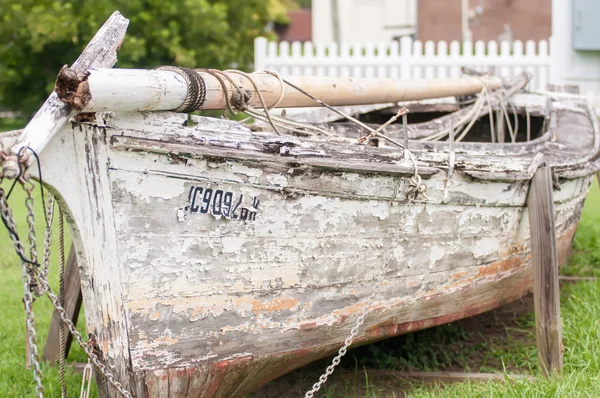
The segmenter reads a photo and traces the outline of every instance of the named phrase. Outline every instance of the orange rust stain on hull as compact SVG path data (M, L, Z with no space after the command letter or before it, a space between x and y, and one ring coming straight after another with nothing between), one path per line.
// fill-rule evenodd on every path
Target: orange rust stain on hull
M324 357L339 349L341 343L328 343L318 346L276 353L266 356L247 356L200 366L196 368L192 368L185 374L185 378L201 378L206 381L202 388L202 393L198 395L187 395L187 397L220 397L225 396L240 397L252 391L262 385L294 369ZM502 296L482 303L477 303L466 306L460 311L453 313L430 318L398 323L394 323L392 318L377 326L366 331L365 335L358 337L355 341L355 345L365 344L374 341L455 321L479 314L515 300L521 297L531 289L531 279L529 273L522 271L524 277L515 284L511 284L509 288L502 290ZM223 395L223 388L227 385L239 385L243 383L247 386L231 395ZM252 373L254 379L246 380L247 372ZM265 369L260 371L250 371L255 367ZM188 380L192 384L198 385L192 380ZM268 366L275 363L278 366ZM179 373L169 373L175 376Z
M504 260L497 261L490 264L478 267L476 278L480 278L493 277L515 269L522 265L522 260L518 257L514 257Z
M260 300L252 300L252 309L256 312L270 312L284 310L290 310L298 306L299 302L297 298L282 297L278 297L270 301L261 302Z
M559 266L563 266L567 263L572 247L572 242L578 226L577 224L565 232L561 237L557 237L557 242L558 262Z

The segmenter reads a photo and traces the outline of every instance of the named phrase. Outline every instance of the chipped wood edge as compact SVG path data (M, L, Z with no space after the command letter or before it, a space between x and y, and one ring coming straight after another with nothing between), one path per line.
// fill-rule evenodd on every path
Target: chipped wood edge
M124 39L129 21L116 10L91 40L79 57L73 64L71 68L77 71L83 71L93 68L111 68L117 62L117 52ZM54 90L25 128L22 134L10 150L16 155L24 147L29 147L39 153L65 124L71 115L71 107L60 100ZM30 162L34 161L32 156Z

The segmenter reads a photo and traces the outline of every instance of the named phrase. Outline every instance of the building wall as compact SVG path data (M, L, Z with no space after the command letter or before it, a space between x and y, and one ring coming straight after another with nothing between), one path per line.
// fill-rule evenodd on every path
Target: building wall
M437 41L444 40L448 41L461 39L461 0L418 0L417 39L423 41L430 40Z
M471 16L469 24L473 40L519 40L523 41L530 40L538 41L543 39L547 40L551 36L552 26L552 0L469 0L470 16ZM419 0L418 11L418 39L423 41L428 40L440 41L461 40L461 0ZM505 25L509 26L510 30L505 30Z
M552 22L552 39L551 46L553 58L553 73L550 80L559 84L570 84L579 85L581 93L585 95L590 95L594 101L597 108L600 107L600 51L577 51L573 49L572 38L573 22L573 4L572 0L552 0L553 13Z
M312 17L311 10L307 9L300 9L298 10L292 10L287 13L289 24L282 26L275 26L275 32L277 33L279 41L287 41L291 42L296 41L304 42L312 40L312 24L311 19Z
M387 42L397 37L416 34L416 12L417 0L337 0L338 6L339 34L340 42L354 43L359 42ZM332 9L332 0L312 0L312 36L314 42L329 42L334 41L334 29Z

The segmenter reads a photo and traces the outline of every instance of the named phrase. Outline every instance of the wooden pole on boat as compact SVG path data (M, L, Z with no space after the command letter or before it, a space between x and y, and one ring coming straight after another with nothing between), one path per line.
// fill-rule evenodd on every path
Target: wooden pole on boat
M485 87L495 89L501 86L501 80L497 77L467 77L451 79L411 80L385 79L369 79L314 77L303 77L297 76L286 78L287 84L277 76L264 72L241 74L231 71L226 72L182 69L165 70L104 69L90 70L85 73L76 73L64 68L57 78L56 90L60 98L76 109L85 112L110 111L161 111L181 109L184 103L195 103L192 110L205 109L214 110L225 109L227 105L226 97L233 100L240 97L238 90L233 87L232 82L251 97L247 105L257 108L263 108L257 90L261 94L267 107L283 108L316 106L317 102L299 90L306 92L332 106L342 106L419 100L479 93Z
M93 68L103 68L112 67L117 61L117 51L123 41L129 21L116 11L111 16L94 36L81 54L71 67L74 71L83 71ZM57 93L53 92L27 125L15 144L11 149L14 154L19 153L20 149L27 146L39 153L52 138L68 121L72 112L71 108L57 97ZM5 176L11 178L17 177L18 169L17 164L11 165L5 163L3 169ZM30 164L34 158L30 157Z
M559 281L553 201L552 194L552 179L550 166L541 166L534 174L529 190L527 202L530 226L532 262L534 270L534 280L533 285L538 361L542 373L547 376L555 372L560 374L562 370L562 333L560 319Z

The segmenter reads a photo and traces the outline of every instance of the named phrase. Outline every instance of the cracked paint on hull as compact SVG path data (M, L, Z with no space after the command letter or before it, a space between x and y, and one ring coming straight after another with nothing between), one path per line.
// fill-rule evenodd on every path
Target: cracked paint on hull
M112 172L120 250L128 255L124 264L127 276L125 305L128 312L133 370L143 372L154 369L209 364L245 352L276 355L293 347L317 347L343 341L361 311L384 261L388 261L388 271L360 333L389 318L407 330L417 327L421 320L442 317L446 311L454 314L469 308L464 301L452 303L455 308L434 308L423 310L424 303L431 303L441 296L452 302L454 296L474 285L485 286L491 292L505 280L527 268L530 262L527 213L523 207L490 205L477 208L456 203L440 203L441 192L436 190L436 175L430 179L432 201L406 206L397 195L382 201L379 190L391 185L405 186L407 182L396 177L379 177L378 185L364 184L352 187L354 196L320 196L310 192L289 196L269 185L271 171L252 172L250 167L233 167L231 162L190 169L189 165L178 174L177 185L185 187L196 175L214 188L260 198L261 216L250 222L241 223L199 215L190 215L180 223L171 211L180 207L187 199L186 195L149 201L138 192L164 180L166 184L176 173L158 174L143 187L129 188L129 181L138 179L138 172L115 168ZM578 181L564 185L560 202L556 203L556 223L561 252L568 249L590 181ZM497 189L506 192L506 185L456 180L453 187L464 190L469 184L471 195L494 196ZM335 178L357 181L357 174L346 172ZM505 300L503 292L496 292L495 303ZM297 186L295 176L289 176L286 184ZM148 218L146 214L164 214L168 216ZM254 176L252 181L243 180L248 175ZM234 174L222 179L232 169ZM137 242L145 242L141 250Z
M199 367L175 368L157 371L146 371L138 373L139 383L144 388L145 396L152 397L166 397L179 395L169 395L159 388L166 382L184 386L199 384L204 385L204 390L195 392L189 397L241 397L262 385L292 370L331 354L340 348L341 343L318 343L301 349L294 349L266 356L258 354L231 360L226 360ZM430 317L402 322L393 317L387 319L366 330L363 335L357 337L355 345L364 344L384 338L388 338L458 320L479 314L518 299L531 290L532 274L530 267L526 267L509 277L505 278L493 288L484 283L477 287L467 286L454 297L441 294L431 298L430 304L422 306L432 308L447 300L464 300L464 306L460 311L438 315L432 312ZM491 291L496 294L486 294L483 290ZM260 369L253 373L252 369Z

